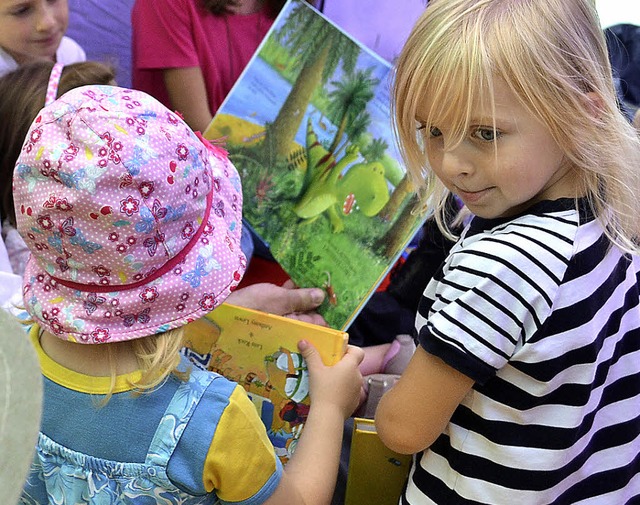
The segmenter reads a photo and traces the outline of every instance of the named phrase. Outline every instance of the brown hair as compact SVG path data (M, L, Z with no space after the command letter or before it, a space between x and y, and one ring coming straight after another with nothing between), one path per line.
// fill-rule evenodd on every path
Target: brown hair
M15 212L12 191L12 178L15 164L30 126L40 110L44 107L45 96L53 63L43 61L26 64L0 78L0 125L0 195L1 199L0 214L3 220L8 218L10 223L15 226ZM115 84L115 73L113 68L97 62L81 62L65 66L62 72L57 97L74 88L90 84Z

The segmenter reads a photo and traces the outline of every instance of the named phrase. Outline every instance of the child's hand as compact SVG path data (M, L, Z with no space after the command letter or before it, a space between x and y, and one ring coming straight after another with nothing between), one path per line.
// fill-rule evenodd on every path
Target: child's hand
M345 419L353 413L359 404L363 379L358 367L364 357L364 352L360 347L348 346L346 354L336 365L329 367L324 365L320 356L314 346L308 342L303 340L298 343L298 347L307 364L310 378L310 396L313 407L323 404L322 409L326 409L333 405L340 411Z

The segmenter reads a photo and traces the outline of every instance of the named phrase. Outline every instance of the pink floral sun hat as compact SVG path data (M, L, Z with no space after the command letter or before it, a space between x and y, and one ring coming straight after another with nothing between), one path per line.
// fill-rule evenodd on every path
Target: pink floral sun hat
M14 198L16 203L17 227L32 252L25 271L23 289L25 308L40 325L58 337L84 343L99 343L129 340L177 328L211 311L237 287L247 263L240 248L242 195L239 176L224 152L193 132L182 119L145 93L111 86L86 86L72 90L41 111L30 128L14 171Z

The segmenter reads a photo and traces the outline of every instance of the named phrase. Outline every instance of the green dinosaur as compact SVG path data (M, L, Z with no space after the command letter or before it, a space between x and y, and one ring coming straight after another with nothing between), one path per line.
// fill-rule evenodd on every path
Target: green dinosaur
M326 212L330 220L333 232L340 232L344 230L344 224L341 216L358 210L368 217L376 216L389 200L389 192L385 176L384 166L379 162L351 164L359 158L359 149L354 144L348 147L344 156L338 161L320 144L309 120L307 126L306 145L308 162L301 196L294 207L294 211L298 217L311 222ZM342 175L346 168L346 173Z

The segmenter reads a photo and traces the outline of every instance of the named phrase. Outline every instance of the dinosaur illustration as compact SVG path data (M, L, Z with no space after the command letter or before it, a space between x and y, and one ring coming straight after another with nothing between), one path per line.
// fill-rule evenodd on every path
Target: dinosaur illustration
M352 164L359 159L359 151L356 145L348 146L345 154L340 160L336 160L332 153L327 150L320 144L309 119L307 126L306 142L308 163L301 195L294 207L294 212L302 219L311 221L316 219L326 212L330 220L333 232L340 232L344 230L344 224L341 216L345 216L356 210L369 217L376 216L389 200L389 192L385 176L384 166L378 162Z

